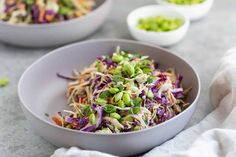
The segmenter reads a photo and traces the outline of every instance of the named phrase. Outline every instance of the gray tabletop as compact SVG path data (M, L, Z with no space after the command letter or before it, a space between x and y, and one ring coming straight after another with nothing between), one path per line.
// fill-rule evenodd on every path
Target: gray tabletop
M21 156L28 157L34 156L39 157L43 157L50 156L56 148L33 132L22 111L19 105L19 100L17 94L17 83L23 71L32 63L37 59L47 53L52 49L31 49L15 47L13 46L0 43L0 77L4 76L8 76L10 80L10 84L6 87L0 89L0 157L17 157ZM212 110L212 108L209 104L208 93L208 87L215 72L216 72L219 61L226 50L236 45L236 31L235 27L236 23L235 12L236 0L215 0L214 6L208 16L201 20L191 23L191 26L184 40L176 45L169 48L176 54L188 60L197 70L201 79L202 89L198 107L188 126L190 126L198 122ZM151 4L155 4L155 0L116 0L110 16L104 25L94 34L88 38L117 38L132 39L128 31L126 24L126 15L132 10L140 6Z

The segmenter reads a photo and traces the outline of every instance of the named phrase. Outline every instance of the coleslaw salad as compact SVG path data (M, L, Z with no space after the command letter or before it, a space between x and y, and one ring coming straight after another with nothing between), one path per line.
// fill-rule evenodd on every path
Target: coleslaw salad
M72 77L69 77L58 74L59 77L69 80L67 95L68 103L72 110L65 110L52 117L52 119L57 125L68 128L89 132L105 133L109 134L111 133L128 132L140 130L159 124L177 115L189 106L189 103L185 102L185 99L190 89L184 89L181 84L183 77L176 73L174 69L160 69L156 63L147 56L142 56L138 54L133 54L123 51L122 52L118 46L116 52L111 56L99 56L95 62L80 72L74 71Z

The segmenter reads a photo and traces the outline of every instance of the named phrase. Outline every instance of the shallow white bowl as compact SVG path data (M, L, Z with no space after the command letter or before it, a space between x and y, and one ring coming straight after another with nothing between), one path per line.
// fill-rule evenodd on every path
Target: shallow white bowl
M114 40L108 39L106 40L95 40L77 43L54 50L38 60L29 67L24 73L19 81L18 92L22 108L26 117L35 131L46 140L59 147L64 147L77 146L84 149L96 150L121 156L125 156L137 154L145 152L173 137L182 130L190 119L197 105L197 101L200 91L200 85L199 78L195 70L186 61L162 48L127 40ZM175 67L178 73L183 74L183 87L192 87L192 89L188 96L186 101L192 104L188 108L178 115L171 119L156 126L141 131L112 134L102 134L86 132L64 128L56 125L51 121L51 118L45 116L45 112L51 115L55 115L59 111L69 108L66 102L66 95L67 81L59 78L55 75L59 72L66 75L70 75L72 70L75 69L81 70L93 62L99 55L111 55L115 50L118 44L122 49L134 53L139 53L143 55L148 55L153 59L158 62L161 68L166 68Z
M84 38L96 31L104 22L111 8L112 0L96 0L96 7L92 12L87 15L77 19L74 19L62 22L47 24L38 24L20 25L8 24L10 23L0 21L0 41L11 44L20 46L29 47L43 47L56 46L64 44L73 42Z
M136 40L142 41L162 46L169 46L175 44L181 40L185 35L189 27L189 21L188 17L173 9L165 6L153 5L148 5L150 6L145 6L137 9L133 11L128 15L127 20L127 24L132 35ZM178 18L182 19L184 22L184 24L178 28L178 29L166 32L155 32L147 31L139 29L136 27L138 22L140 18L146 18L152 16L159 16L157 15L166 16L164 17Z
M184 15L189 16L190 20L192 21L197 20L207 15L207 14L211 8L213 4L214 0L206 0L202 3L193 5L180 5L169 3L164 0L156 0L157 2L158 3L163 5L167 5L172 8L173 8L183 13Z

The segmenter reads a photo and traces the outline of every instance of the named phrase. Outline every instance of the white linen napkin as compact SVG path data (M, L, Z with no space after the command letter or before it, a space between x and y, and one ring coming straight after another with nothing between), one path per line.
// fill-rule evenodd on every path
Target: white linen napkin
M218 72L215 76L210 86L209 92L211 104L215 106L215 110L205 117L200 123L183 131L174 138L146 153L143 157L236 157L236 47L228 51L221 61L221 64ZM73 147L69 149L61 148L57 149L51 157L113 157L115 156L95 151L80 150L79 148Z

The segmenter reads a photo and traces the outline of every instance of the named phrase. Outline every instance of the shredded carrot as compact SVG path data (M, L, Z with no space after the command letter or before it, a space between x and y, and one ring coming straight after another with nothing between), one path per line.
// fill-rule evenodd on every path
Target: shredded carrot
M52 119L57 125L62 126L62 122L60 117L58 116L53 116Z
M52 22L55 16L53 15L46 15L45 18L48 22Z
M39 10L39 15L38 20L39 22L43 22L44 21L45 9L42 7L40 7Z

